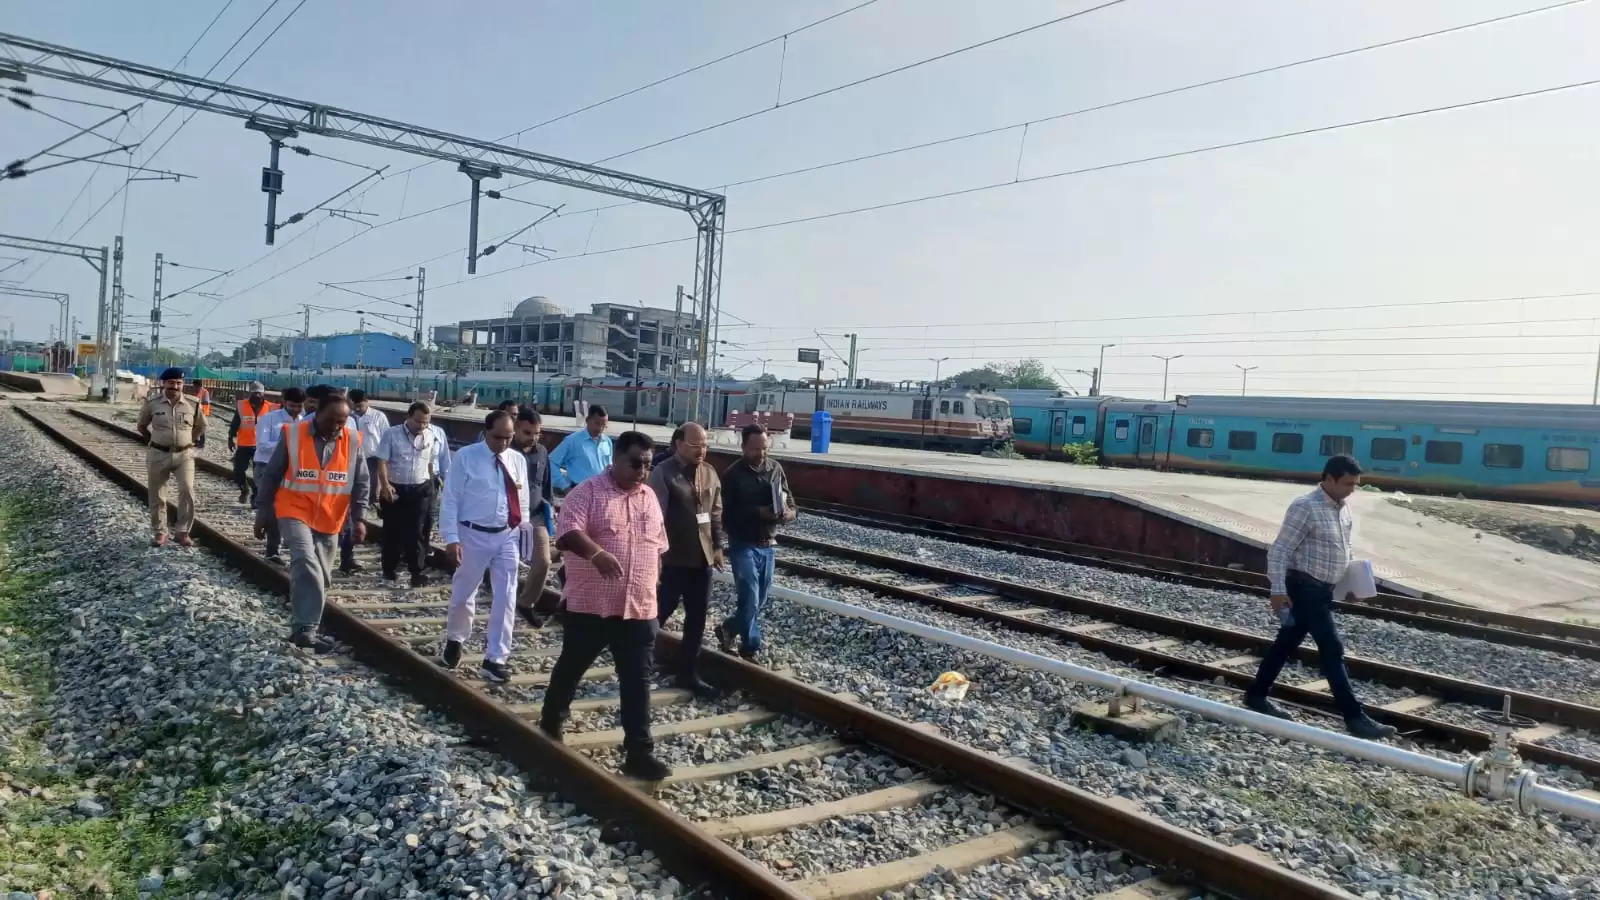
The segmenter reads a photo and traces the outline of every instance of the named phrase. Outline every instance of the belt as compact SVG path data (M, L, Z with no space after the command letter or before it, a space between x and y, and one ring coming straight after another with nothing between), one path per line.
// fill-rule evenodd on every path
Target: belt
M176 451L172 447L150 443L149 447L156 450L164 452L181 452L192 448L190 447L184 447L176 448Z
M497 527L488 527L475 524L470 522L463 521L459 523L475 531L493 534L497 534L509 530L510 525Z

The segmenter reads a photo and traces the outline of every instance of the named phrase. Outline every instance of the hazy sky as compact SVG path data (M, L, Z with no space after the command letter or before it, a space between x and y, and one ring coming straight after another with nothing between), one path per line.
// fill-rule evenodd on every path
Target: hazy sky
M795 99L1095 5L1091 2L878 0L846 15L630 97L520 135L520 146L581 161L598 160L785 101L762 115L605 164L709 190L729 186L722 332L730 370L804 375L793 350L859 332L863 375L927 379L941 356L945 373L991 361L1038 356L1080 389L1106 342L1106 392L1151 397L1161 392L1161 355L1173 355L1169 393L1237 392L1244 364L1252 392L1589 401L1600 342L1600 271L1593 212L1600 207L1600 86L1041 180L1030 179L1226 143L1600 79L1593 52L1600 10L1592 1L1423 40L849 165L745 185L752 178L1046 117L1157 91L1537 8L1545 1L1179 3L1133 0L812 100ZM231 118L196 115L150 163L149 156L186 118L153 103L133 114L123 137L146 140L135 161L196 176L192 181L139 181L107 205L125 170L80 163L0 185L0 232L100 244L125 233L128 321L147 319L154 252L185 265L234 270L209 286L223 296L173 299L163 343L215 348L254 333L251 318L298 330L298 303L351 308L361 301L318 282L394 277L428 265L428 325L500 314L523 297L542 293L572 311L602 300L671 306L675 285L693 282L693 228L685 214L640 205L584 213L611 198L535 184L513 195L564 211L522 238L554 253L546 263L511 246L464 274L465 207L394 221L466 197L467 179L440 162L397 177L420 159L311 135L298 142L321 154L390 170L339 202L379 228L316 213L263 246L265 139ZM232 82L490 140L800 27L860 2L482 2L471 7L406 0L234 0L182 67L203 75L264 10L267 14L212 73L226 77L291 10L297 10ZM165 68L175 64L227 0L137 3L7 3L5 30ZM0 278L74 294L73 311L93 330L95 277L86 265L0 250ZM315 205L363 175L357 167L287 153L279 218ZM26 156L71 132L46 116L0 106L0 157ZM484 200L484 238L505 236L542 213L526 204ZM54 305L0 296L20 338L44 338ZM995 189L771 228L740 229L990 185ZM41 92L126 107L135 100L34 79ZM39 108L82 125L110 112L44 99ZM314 331L354 330L355 313L317 313ZM388 297L410 289L402 282L354 286ZM168 292L207 274L167 270ZM111 146L89 135L65 146L82 154Z

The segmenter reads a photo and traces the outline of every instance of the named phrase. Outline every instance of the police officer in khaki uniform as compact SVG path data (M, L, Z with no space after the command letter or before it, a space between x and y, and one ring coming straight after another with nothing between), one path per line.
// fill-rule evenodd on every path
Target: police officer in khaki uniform
M161 393L145 402L138 419L137 430L147 443L147 471L148 499L154 547L166 544L166 506L162 494L167 481L175 476L178 486L178 511L174 527L177 544L184 547L194 546L190 533L195 516L194 449L204 445L206 422L197 399L183 395L184 372L175 366L160 373Z

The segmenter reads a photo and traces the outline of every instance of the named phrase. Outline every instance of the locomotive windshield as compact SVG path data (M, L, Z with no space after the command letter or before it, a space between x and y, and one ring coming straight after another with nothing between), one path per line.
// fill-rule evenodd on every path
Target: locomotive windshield
M974 398L973 402L975 411L978 417L996 419L1010 419L1010 410L1009 401L997 398Z

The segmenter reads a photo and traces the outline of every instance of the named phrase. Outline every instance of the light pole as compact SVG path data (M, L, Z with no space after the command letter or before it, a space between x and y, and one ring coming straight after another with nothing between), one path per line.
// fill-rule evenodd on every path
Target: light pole
M939 391L939 372L943 362L948 361L949 357L927 359L935 364L935 377L928 391L925 391L925 406L921 420L921 430L919 440L919 449L925 449L926 437L926 424L933 414L933 404L935 397L935 392Z
M1248 372L1260 367L1258 366L1245 366L1238 364L1234 364L1236 368L1240 369L1242 374L1241 391L1241 396L1245 396L1247 386Z
M1091 392L1092 397L1101 395L1101 386L1103 382L1104 364L1104 350L1108 348L1114 348L1117 344L1101 344L1099 348L1099 361L1095 370L1093 388Z
M1162 360L1164 364L1163 369L1163 385L1160 399L1164 401L1167 397L1168 369L1171 361L1180 358L1182 358L1183 354L1170 356L1152 355L1154 358Z

